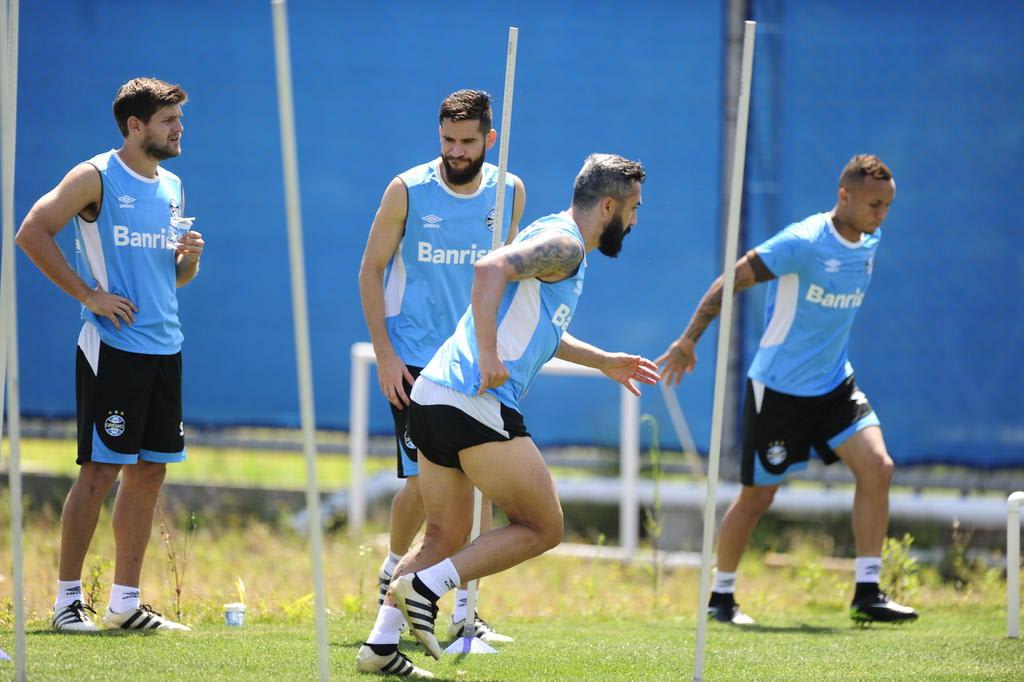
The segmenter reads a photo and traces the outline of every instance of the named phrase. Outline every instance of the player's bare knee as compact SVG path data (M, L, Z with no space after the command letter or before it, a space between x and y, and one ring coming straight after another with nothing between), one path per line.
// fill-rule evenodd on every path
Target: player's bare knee
M461 524L451 524L433 523L428 520L424 533L422 546L446 556L454 555L464 544L469 530Z
M745 514L759 519L768 510L772 503L777 490L777 486L746 486L742 490L737 502L737 506L740 511Z
M166 474L166 464L153 462L139 461L137 464L133 465L130 471L125 474L123 484L137 490L141 489L146 491L153 492L158 491L162 485Z
M562 541L564 533L564 517L559 509L557 514L553 514L545 520L540 530L540 538L541 552L545 552L559 545Z
M121 465L96 462L89 462L82 465L78 478L78 485L90 495L106 496L109 492L117 478L121 469Z
M869 465L861 467L860 475L857 480L875 490L888 491L892 480L894 469L894 462L884 449L872 454Z

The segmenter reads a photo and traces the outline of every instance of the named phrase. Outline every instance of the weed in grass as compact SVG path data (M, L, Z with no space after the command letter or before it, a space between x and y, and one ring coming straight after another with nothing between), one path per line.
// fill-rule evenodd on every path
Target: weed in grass
M235 587L236 587L237 598L238 603L246 604L246 592L245 585L243 580L239 575L236 579Z
M901 539L885 537L882 552L882 588L896 601L905 603L914 597L920 588L920 569L916 559L909 553L915 538L909 533L905 533Z
M606 537L604 533L599 533L596 539L594 555L590 562L587 580L585 585L585 589L587 597L585 604L584 610L590 609L596 603L597 593L597 588L596 567L601 558L601 554L606 542Z
M657 603L663 579L664 567L663 557L661 553L660 541L663 530L663 516L661 492L661 485L663 474L661 467L661 455L657 420L653 416L645 414L641 418L641 424L648 424L652 431L650 452L651 472L653 483L653 498L651 507L645 507L644 524L646 533L652 544L652 562L651 566L652 584L652 611L656 611L658 607Z
M296 623L302 623L311 622L313 617L314 601L314 593L308 593L291 602L283 605L284 616L287 622Z
M113 561L107 559L103 559L99 554L94 554L90 562L83 581L82 592L86 604L91 605L101 604L102 590L105 583L105 578L106 574L113 566Z
M973 529L963 529L958 520L953 520L951 546L937 568L944 579L952 583L957 590L969 595L975 588L982 588L993 581L993 576L986 575L993 572L980 557L970 558L969 553L971 541L974 534Z
M190 540L196 528L196 515L193 513L189 515L182 550L180 557L175 547L170 528L166 520L162 506L158 507L160 532L167 554L169 572L173 578L174 588L173 595L176 619L182 621L182 594L185 587L185 581L189 560Z
M366 577L366 557L371 553L371 548L364 544L359 545L358 560L358 582L357 595L363 595L367 594L365 587ZM363 612L363 601L357 596L359 606L358 610L359 614Z

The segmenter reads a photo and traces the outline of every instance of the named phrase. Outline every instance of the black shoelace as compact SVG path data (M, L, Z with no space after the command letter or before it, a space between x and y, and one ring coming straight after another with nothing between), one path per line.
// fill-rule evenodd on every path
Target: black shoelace
M84 611L89 611L96 615L96 611L89 605L84 603L77 599L65 608L70 609L83 621L89 619L84 613Z

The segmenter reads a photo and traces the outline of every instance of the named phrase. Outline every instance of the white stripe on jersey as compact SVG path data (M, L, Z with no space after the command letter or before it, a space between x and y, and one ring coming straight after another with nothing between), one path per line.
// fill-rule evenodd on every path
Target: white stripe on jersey
M392 317L400 314L405 291L406 277L406 271L402 254L404 238L398 244L392 260L392 265L385 287L385 317Z
M497 330L497 347L499 358L512 361L520 359L527 348L537 326L540 314L540 281L536 279L520 280L513 299Z
M760 347L764 348L782 344L786 339L795 319L800 287L798 274L792 273L779 278L777 286L772 317L760 341Z
M89 223L77 215L75 219L79 228L82 240L81 248L93 276L104 291L109 291L107 270L97 222Z

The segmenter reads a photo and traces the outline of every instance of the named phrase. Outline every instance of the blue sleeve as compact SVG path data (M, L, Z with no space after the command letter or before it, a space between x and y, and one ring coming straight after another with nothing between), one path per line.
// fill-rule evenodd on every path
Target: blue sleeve
M782 230L774 236L755 248L755 251L769 270L777 277L799 271L804 261L805 254L811 243L791 226Z

